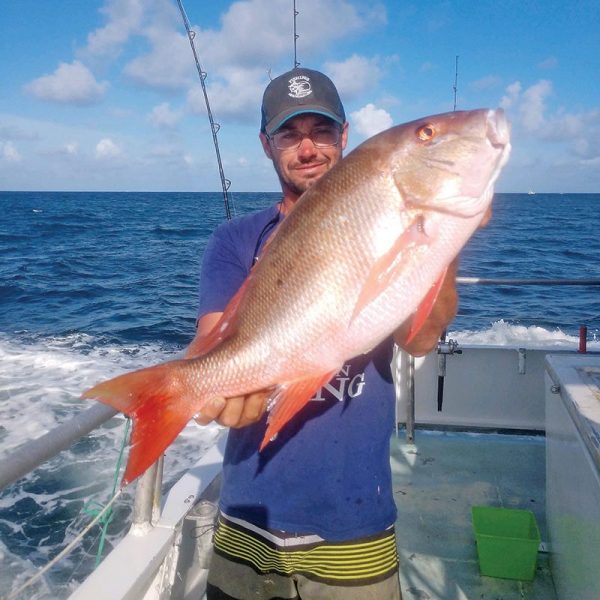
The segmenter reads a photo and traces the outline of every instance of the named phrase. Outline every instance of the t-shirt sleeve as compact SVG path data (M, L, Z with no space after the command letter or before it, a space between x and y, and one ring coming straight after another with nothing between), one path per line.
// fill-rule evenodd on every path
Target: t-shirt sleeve
M218 227L209 239L203 257L199 285L199 299L198 318L210 312L222 312L229 301L241 286L249 273L249 266L245 264L244 257L240 256L239 244L235 242L236 228L226 223Z

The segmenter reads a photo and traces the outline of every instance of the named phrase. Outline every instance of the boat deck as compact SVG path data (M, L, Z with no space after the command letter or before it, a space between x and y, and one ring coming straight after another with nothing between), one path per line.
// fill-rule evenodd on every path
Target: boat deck
M535 514L543 543L548 541L545 517L545 439L539 436L416 430L414 444L407 442L404 430L392 442L392 469L398 516L396 527L400 560L400 576L403 600L556 600L547 554L539 552L536 575L532 583L480 576L471 517L471 506L484 505L529 509Z

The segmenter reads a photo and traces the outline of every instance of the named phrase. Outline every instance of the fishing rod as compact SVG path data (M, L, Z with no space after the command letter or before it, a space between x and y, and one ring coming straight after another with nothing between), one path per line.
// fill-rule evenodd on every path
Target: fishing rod
M299 37L299 34L297 34L297 21L296 17L298 16L299 12L296 8L296 0L293 0L293 26L294 38L293 42L294 48L294 68L300 67L300 62L298 62L297 57L297 41Z
M458 71L458 61L459 57L460 56L456 55L455 60L455 79L453 88L454 92L454 102L453 111L456 111L457 103L457 93Z
M214 121L206 88L205 81L207 74L201 67L196 49L194 43L195 33L191 28L183 6L181 0L177 1L188 37L199 76L211 129L217 160L223 193L223 197L226 215L229 221L232 217L228 191L231 184L231 181L225 177L224 171L220 154L217 134L220 129L220 125Z

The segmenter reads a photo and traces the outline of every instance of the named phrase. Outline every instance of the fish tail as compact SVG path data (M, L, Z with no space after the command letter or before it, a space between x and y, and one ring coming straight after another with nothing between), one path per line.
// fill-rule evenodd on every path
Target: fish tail
M172 361L152 367L143 369L122 375L96 385L83 393L82 398L98 400L131 417L133 421L131 444L127 466L121 485L124 487L139 476L159 458L192 417L199 402L197 394L192 398L185 398L190 393L181 375L182 371L179 364L186 361Z

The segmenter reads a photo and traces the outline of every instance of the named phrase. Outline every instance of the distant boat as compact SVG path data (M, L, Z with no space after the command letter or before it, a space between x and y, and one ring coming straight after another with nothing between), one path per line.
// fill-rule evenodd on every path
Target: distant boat
M534 191L530 189L528 192L528 195L535 195L535 192Z

